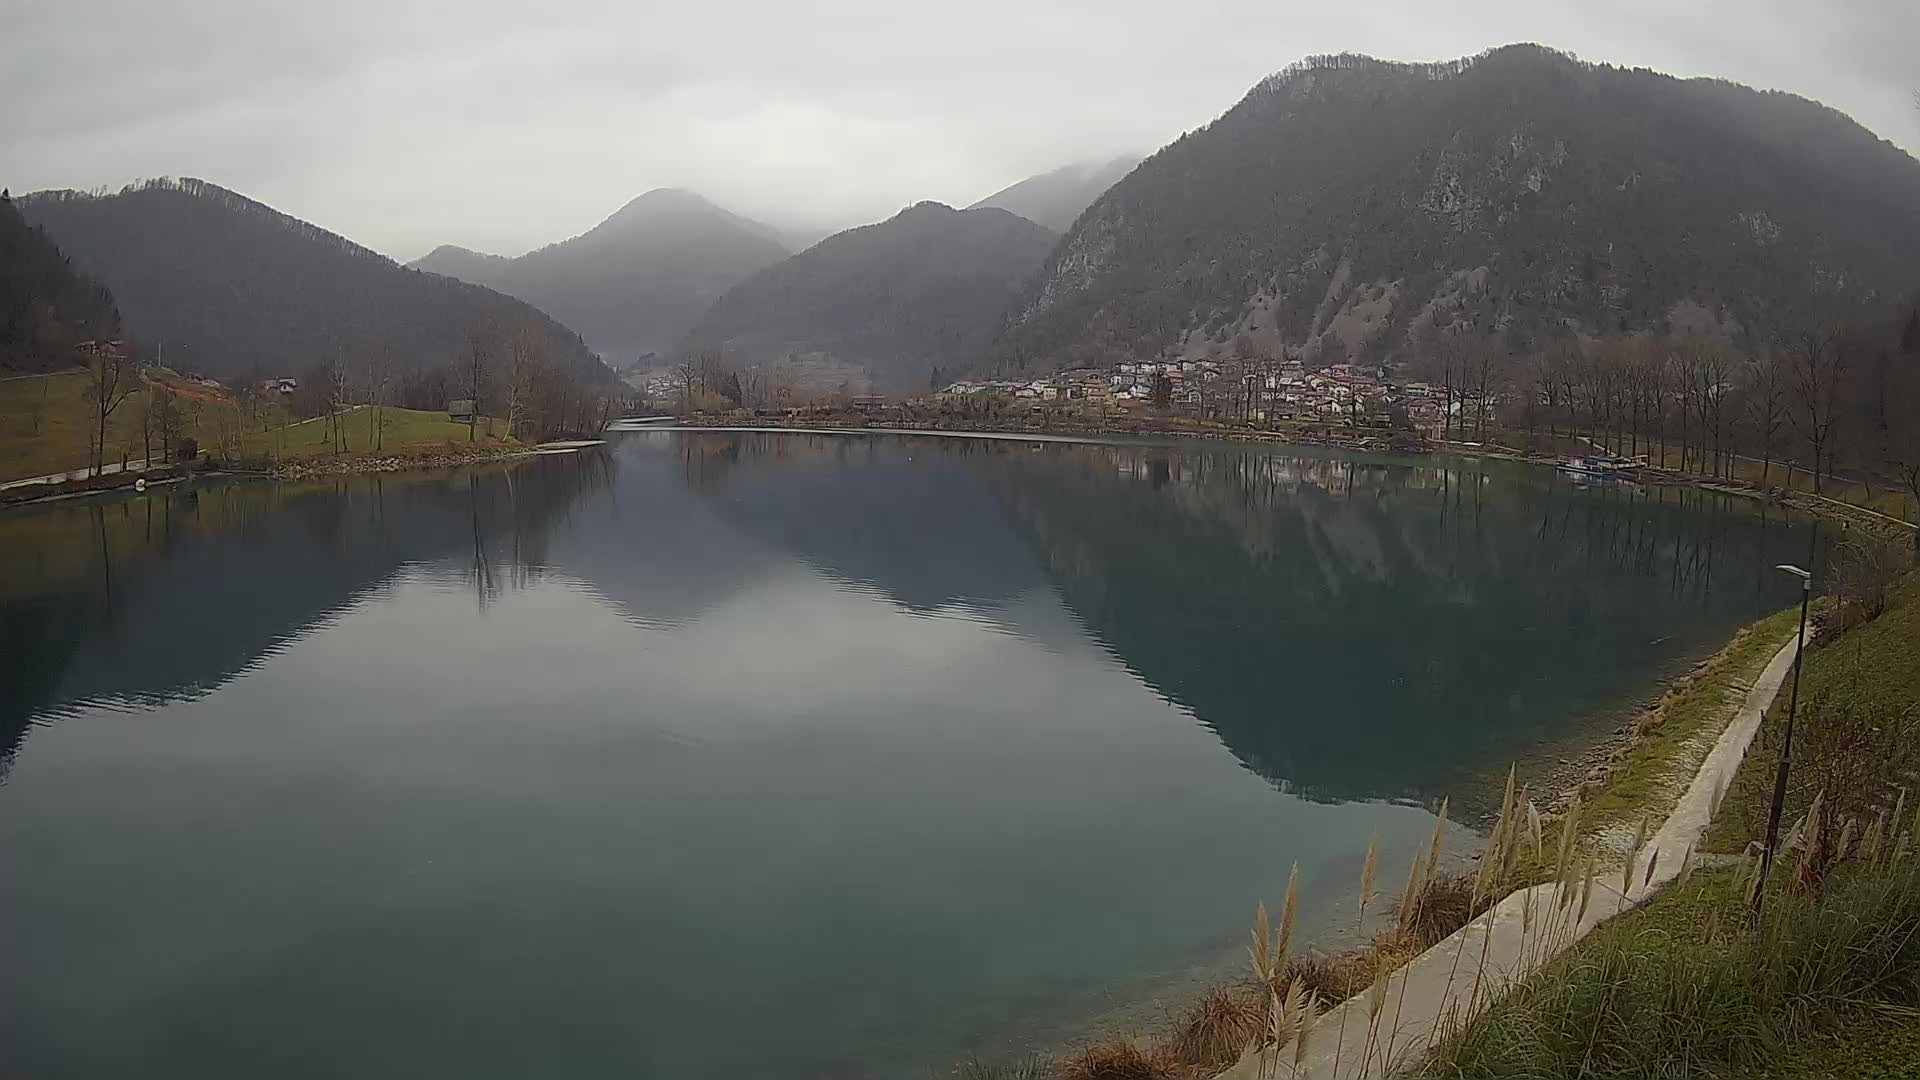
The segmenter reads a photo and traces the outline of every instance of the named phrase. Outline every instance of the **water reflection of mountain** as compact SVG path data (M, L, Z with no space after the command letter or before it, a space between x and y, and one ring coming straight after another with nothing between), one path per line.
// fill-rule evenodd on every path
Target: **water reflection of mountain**
M1063 628L1030 626L1013 598L1053 587L1088 632L1165 697L1189 709L1254 771L1311 796L1339 798L1446 791L1517 746L1551 747L1581 735L1647 686L1648 674L1716 646L1737 625L1789 600L1764 568L1787 557L1804 558L1802 533L1755 506L1685 489L1576 486L1551 471L1496 463L1425 462L1214 446L1056 445L907 438L713 433L652 436L635 451L679 455L683 480L702 508L743 536L795 554L834 577L875 588L912 611L959 603L978 608L1012 631L1040 639Z
M1763 567L1806 554L1782 522L1692 491L1574 488L1550 472L1508 466L1411 463L1212 446L1053 446L884 436L641 433L604 452L422 479L367 478L314 485L218 484L137 499L75 503L0 518L8 575L0 584L0 771L30 720L88 700L164 701L213 689L416 563L465 581L482 607L501 591L554 572L586 584L641 626L676 626L792 567L792 558L921 613L957 605L1031 640L1052 645L1087 633L1168 700L1187 708L1255 772L1320 798L1441 791L1516 746L1568 737L1568 717L1594 714L1629 698L1663 662L1717 644L1737 623L1788 600Z
M1011 515L1086 626L1164 696L1193 710L1249 768L1310 795L1333 798L1443 791L1515 746L1549 746L1570 734L1569 717L1597 718L1645 685L1646 674L1676 657L1713 648L1736 625L1792 599L1765 568L1803 549L1805 533L1722 498L1682 489L1576 488L1549 471L1494 464L1367 461L1251 451L1080 446L999 469L1000 490Z
M909 610L930 611L953 603L994 606L1046 585L1019 538L1006 529L990 479L975 464L1009 454L1007 445L941 440L796 434L691 433L675 436L674 452L684 459L689 486L703 497L702 505L733 529L775 548L791 552L833 578L878 589Z
M81 702L116 699L142 705L193 696L222 684L388 580L407 564L452 561L483 603L501 589L540 573L550 524L580 492L606 483L611 463L603 457L562 463L541 460L432 477L369 477L310 483L220 482L160 490L141 497L68 503L11 513L0 525L11 565L0 608L0 770L10 758L31 721Z

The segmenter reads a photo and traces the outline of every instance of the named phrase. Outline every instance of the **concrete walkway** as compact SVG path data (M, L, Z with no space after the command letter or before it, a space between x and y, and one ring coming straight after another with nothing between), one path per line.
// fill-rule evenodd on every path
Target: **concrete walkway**
M89 479L93 474L92 466L84 466L73 470L40 476L0 482L0 491L39 485L57 484L70 479ZM150 467L149 460L144 459L127 462L125 468L131 472L144 471ZM99 475L110 475L122 471L121 463L116 461L103 464Z
M1680 873L1685 852L1699 843L1711 819L1716 795L1727 790L1765 714L1791 669L1797 643L1790 641L1773 657L1745 697L1739 712L1720 736L1669 817L1646 843L1623 894L1620 867L1597 875L1586 915L1575 924L1573 906L1557 911L1556 885L1547 884L1516 892L1390 977L1370 1055L1368 1050L1369 998L1364 992L1318 1019L1299 1071L1292 1070L1293 1048L1284 1049L1265 1075L1332 1080L1337 1041L1341 1077L1380 1077L1416 1061L1438 1026L1443 1033L1517 981L1525 978L1601 923L1659 891ZM1262 1075L1257 1058L1250 1054L1222 1075L1222 1080L1252 1080ZM1344 1039L1338 1038L1343 1010L1346 1014ZM1475 972L1485 970L1475 994ZM1650 881L1645 869L1655 859Z

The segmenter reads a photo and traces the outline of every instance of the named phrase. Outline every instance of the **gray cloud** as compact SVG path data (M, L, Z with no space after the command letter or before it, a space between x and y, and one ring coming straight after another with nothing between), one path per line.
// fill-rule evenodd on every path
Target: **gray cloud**
M510 254L579 232L644 189L689 186L736 210L781 224L845 225L876 219L923 197L963 205L1021 177L1079 158L1151 150L1221 113L1261 77L1307 54L1352 50L1392 59L1441 60L1530 39L1598 60L1792 91L1833 105L1911 152L1920 146L1913 43L1920 40L1920 6L1909 0L1851 0L1824 5L1747 0L1491 0L1459 4L1379 0L1366 4L1113 0L1091 3L990 0L938 8L889 0L699 3L430 3L425 0L208 0L177 6L142 0L66 0L8 14L0 59L0 182L15 188L116 186L147 175L201 175L404 259L445 241Z

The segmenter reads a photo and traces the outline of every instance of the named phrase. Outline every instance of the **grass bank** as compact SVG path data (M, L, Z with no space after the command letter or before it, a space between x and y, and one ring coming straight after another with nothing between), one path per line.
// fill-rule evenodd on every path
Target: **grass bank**
M1493 1005L1419 1068L1424 1075L1585 1075L1822 1077L1920 1075L1920 797L1920 580L1915 572L1863 589L1850 587L1841 568L1842 589L1821 621L1839 629L1804 654L1793 757L1776 871L1765 884L1752 880L1759 861L1747 856L1734 868L1699 872L1609 923ZM1764 833L1791 688L1778 694L1721 802L1704 847L1740 853ZM1747 916L1751 890L1764 888L1764 912L1757 924Z
M87 375L79 369L35 377L0 380L0 482L82 469L90 463L89 447L93 431L93 417L84 397ZM129 442L137 448L139 440L136 401L123 404L110 419L108 434L111 460L119 461L119 448Z
M356 407L338 416L338 436L327 417L295 420L278 398L242 405L223 391L191 382L164 368L144 371L141 386L116 408L108 423L106 463L140 462L150 449L157 462L164 454L141 430L157 386L173 391L180 413L180 434L192 438L209 459L222 458L221 465L263 471L297 462L311 471L324 461L333 472L359 471L377 460L382 468L416 460L432 465L437 455L472 459L500 456L525 449L517 440L504 437L504 423L483 416L472 430L438 410ZM90 467L94 416L86 398L87 372L76 369L44 375L0 381L0 482L83 471ZM131 481L108 474L97 482L68 484L70 489L111 488Z
M1609 757L1602 776L1585 779L1558 800L1561 808L1573 796L1581 801L1579 843L1617 852L1641 821L1658 822L1670 812L1737 710L1744 695L1779 649L1793 638L1798 622L1798 607L1780 611L1739 629L1726 646L1670 685L1658 702L1634 719L1630 737ZM1554 813L1543 824L1547 835L1556 848L1565 813ZM1545 880L1542 867L1529 880Z
M1766 907L1757 925L1749 918L1745 867L1699 871L1649 902L1607 923L1495 1004L1413 1071L1422 1076L1781 1076L1915 1075L1916 1018L1920 1018L1920 859L1892 857L1892 840L1871 851L1857 850L1816 889L1797 888L1785 869L1767 886Z
M1910 573L1889 588L1884 612L1809 650L1804 658L1793 752L1794 765L1786 800L1786 821L1806 812L1816 792L1826 790L1828 806L1843 814L1861 815L1897 799L1899 788L1920 786L1920 574ZM1708 834L1705 850L1736 853L1763 836L1790 695L1783 692L1768 712Z
M240 441L241 458L280 463L411 453L427 450L493 452L522 449L520 442L504 437L504 424L482 416L471 431L466 423L450 420L445 412L359 406L338 416L340 442L345 444L344 453L336 449L335 435L325 417L303 420L269 430L248 432Z

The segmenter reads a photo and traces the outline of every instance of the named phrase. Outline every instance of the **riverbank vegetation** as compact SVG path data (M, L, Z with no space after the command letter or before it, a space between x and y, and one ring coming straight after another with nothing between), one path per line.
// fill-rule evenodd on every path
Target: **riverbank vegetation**
M1891 806L1903 789L1920 790L1920 574L1910 573L1883 583L1861 582L1856 595L1838 597L1834 624L1844 627L1810 648L1804 660L1793 747L1793 765L1786 801L1788 821L1806 812L1817 792L1825 791L1830 810L1870 821L1876 807ZM1790 694L1781 694L1769 710L1707 836L1707 850L1736 853L1763 836Z
M434 450L515 450L523 444L506 436L504 418L479 416L472 425L451 419L446 411L352 405L304 418L278 397L250 397L198 384L166 369L147 369L106 426L108 473L92 479L96 417L87 393L90 376L82 369L0 381L0 483L46 475L75 477L66 487L113 486L131 482L145 465L157 477L184 463L261 471L283 463L384 454L414 454Z
M1723 1075L1800 1076L1911 1075L1920 1064L1920 802L1920 604L1920 574L1887 575L1883 558L1869 550L1842 553L1824 638L1805 653L1779 855L1769 880L1756 881L1791 690L1778 695L1719 807L1702 849L1736 853L1737 866L1698 874L1606 925L1476 1018L1419 1069L1423 1075ZM1763 908L1757 923L1748 915L1757 891Z
M1814 1076L1841 1033L1907 1030L1920 1012L1920 863L1890 834L1849 840L1847 856L1834 859L1817 886L1805 883L1789 860L1765 887L1765 905L1757 923L1750 916L1747 867L1696 872L1649 903L1607 923L1488 1010L1414 1071L1422 1076ZM1911 1075L1914 1059L1897 1062L1901 1075Z
M143 467L183 463L265 472L289 462L340 462L428 453L508 453L545 439L598 436L625 405L625 399L582 381L568 367L547 363L538 334L476 332L460 369L394 378L380 363L326 365L298 379L218 384L147 364L136 351L101 352L85 366L0 381L0 482L66 474L73 488L124 485Z

